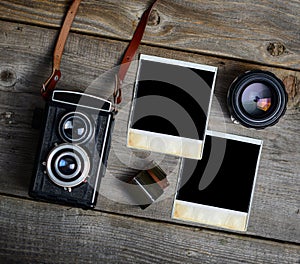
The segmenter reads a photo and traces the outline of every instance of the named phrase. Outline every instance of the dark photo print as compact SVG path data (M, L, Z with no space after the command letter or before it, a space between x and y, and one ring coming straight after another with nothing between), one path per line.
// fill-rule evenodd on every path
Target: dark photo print
M174 149L174 153L169 153L168 147L161 147L159 152L198 159L201 158L203 145L209 112L215 81L217 68L216 67L156 57L154 56L141 55L139 65L131 113L128 146L135 148L142 148L153 151L157 150L151 146L152 140L158 138L168 146L172 145ZM142 146L136 143L138 138L144 140Z
M262 141L254 139L210 131L207 131L207 133L202 160L183 159L182 168L175 202L175 206L184 206L185 213L192 207L192 215L188 217L190 221L197 221L198 215L207 214L208 220L212 214L215 221L219 214L221 216L216 222L224 217L224 221L243 219L240 221L246 222L250 208L262 144ZM182 218L175 215L175 218Z

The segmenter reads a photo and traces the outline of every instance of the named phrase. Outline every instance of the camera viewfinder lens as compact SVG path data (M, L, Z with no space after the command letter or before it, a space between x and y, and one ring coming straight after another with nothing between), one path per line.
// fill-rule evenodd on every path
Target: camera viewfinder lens
M74 144L84 143L88 141L94 133L92 124L90 120L85 114L78 112L70 112L63 116L59 124L59 133L63 140L70 143L76 143Z
M74 116L65 121L63 128L65 133L68 138L72 138L74 140L79 140L85 135L87 127L86 128L86 123L81 119L75 116Z

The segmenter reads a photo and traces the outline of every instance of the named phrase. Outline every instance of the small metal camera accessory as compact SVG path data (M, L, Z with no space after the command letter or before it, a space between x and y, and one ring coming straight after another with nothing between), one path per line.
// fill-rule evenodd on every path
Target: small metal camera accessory
M132 190L130 194L135 201L141 208L141 209L145 209L159 198L163 194L165 189L170 185L166 177L166 173L157 165L153 168L139 172L136 176L128 182L132 184L137 186Z
M228 91L227 100L228 107L231 114L231 118L235 123L239 123L247 127L259 129L262 129L276 124L285 113L288 97L283 82L272 73L267 71L257 70L251 70L236 78L231 85Z

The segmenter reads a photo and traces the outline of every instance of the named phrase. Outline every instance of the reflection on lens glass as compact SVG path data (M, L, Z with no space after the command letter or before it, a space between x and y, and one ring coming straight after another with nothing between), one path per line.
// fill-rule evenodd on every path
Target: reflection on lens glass
M84 121L82 119L75 116L70 118L64 123L64 128L63 126L64 132L68 138L72 138L74 140L79 140L83 137L86 132L86 125Z
M58 131L62 139L67 142L74 143L84 143L88 141L91 137L93 134L93 126L91 121L88 116L82 113L78 112L69 112L61 118L59 125L59 129Z
M272 73L267 71L257 70L252 70L247 72L235 79L228 90L227 101L232 120L236 121L247 127L262 129L276 124L285 113L288 99L283 82Z
M52 181L59 186L67 188L76 186L82 183L88 176L90 169L90 162L89 157L85 150L77 145L65 143L58 145L53 149L52 149L47 158L46 166L46 170L47 174Z
M271 88L268 86L262 83L253 83L248 86L245 89L242 94L241 98L241 102L244 109L247 114L254 117L258 118L266 116L269 112L271 108L272 105L275 104L274 100L274 96Z
M76 169L77 169L77 165L76 161L73 157L69 156L65 156L60 159L58 163L58 170L64 175L70 175L74 173L75 173Z

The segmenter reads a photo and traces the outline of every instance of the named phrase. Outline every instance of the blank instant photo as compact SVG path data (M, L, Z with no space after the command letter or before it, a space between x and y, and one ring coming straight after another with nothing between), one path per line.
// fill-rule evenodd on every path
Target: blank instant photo
M128 147L174 155L194 159L201 159L207 124L217 71L216 67L146 55L140 55L139 64L135 86L131 112L129 123L127 143Z
M238 231L246 231L247 227L254 189L262 145L262 141L260 140L211 131L207 131L205 145L202 160L183 159L182 165L172 212L172 218L180 220L200 223Z

